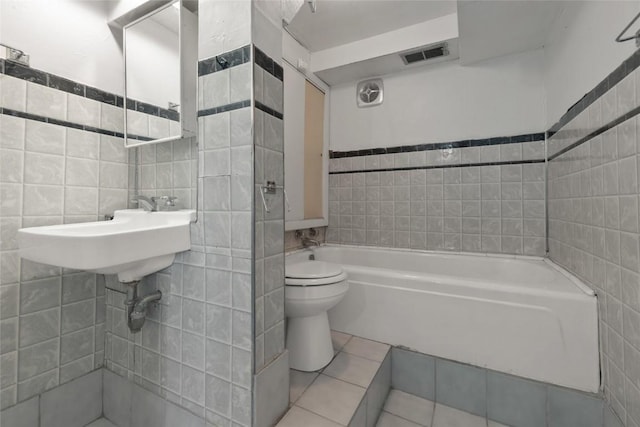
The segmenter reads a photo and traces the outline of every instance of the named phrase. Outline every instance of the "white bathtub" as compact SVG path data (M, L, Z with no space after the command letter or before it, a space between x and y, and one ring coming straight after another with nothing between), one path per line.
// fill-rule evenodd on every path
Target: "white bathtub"
M314 250L317 259L342 264L349 275L350 289L342 302L328 313L332 329L391 344L405 346L421 352L537 380L596 393L599 387L599 365L596 297L591 290L550 261L540 258L456 254L346 246L324 246ZM301 251L288 255L287 262L308 258L309 251Z

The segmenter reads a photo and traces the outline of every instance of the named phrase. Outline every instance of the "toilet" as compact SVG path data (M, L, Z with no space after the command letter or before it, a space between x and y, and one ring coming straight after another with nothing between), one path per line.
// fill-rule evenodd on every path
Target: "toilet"
M342 300L348 289L347 275L340 265L319 261L305 261L286 266L285 311L287 318L287 327L286 346L289 352L290 367L297 370L306 371L316 371L326 366L332 359L334 354L327 312Z

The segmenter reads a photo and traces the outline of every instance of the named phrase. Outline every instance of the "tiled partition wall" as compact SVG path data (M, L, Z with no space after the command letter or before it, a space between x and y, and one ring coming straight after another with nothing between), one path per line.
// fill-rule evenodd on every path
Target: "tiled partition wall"
M283 114L283 69L281 65L282 49L281 2L255 1L252 17L252 30L255 43L254 49L253 82L255 97L253 113L254 117L254 257L255 269L254 292L254 403L254 427L270 427L284 414L288 405L289 374L288 355L285 349L284 273L284 141ZM275 193L264 193L262 189L268 181L276 184Z
M78 377L102 365L105 327L104 277L34 263L18 258L16 234L18 228L25 227L97 220L127 205L128 169L128 155L122 140L122 98L45 72L0 61L0 241L0 409L7 407Z
M283 71L280 65L256 47L254 51L256 58L254 69L254 82L256 90L256 106L254 110L255 128L255 192L256 196L255 207L255 261L257 270L255 300L256 311L255 320L255 337L256 343L255 368L257 373L284 350L284 200L282 187L284 183L283 122L282 108L283 104ZM266 210L261 195L262 189L267 181L274 181L278 187L274 194L265 194Z
M150 315L140 334L131 334L126 327L123 288L116 283L114 289L107 288L108 305L107 367L167 400L178 404L214 425L251 425L252 347L251 232L252 168L251 111L251 50L249 45L199 61L199 141L180 141L140 147L137 168L139 193L154 195L178 195L184 207L198 208L198 222L192 226L192 250L179 254L172 267L145 279L143 294L158 289L164 294L161 303ZM105 414L124 421L126 416L121 407L106 408ZM145 420L152 425L162 422L164 411L156 411ZM194 163L198 155L201 164Z
M544 134L529 134L515 136L344 152L331 152L329 184L329 227L327 233L327 242L419 249L482 252L535 255L545 255L545 191Z
M548 144L549 164L549 242L551 258L577 275L597 290L600 319L602 370L605 396L626 426L640 426L640 228L638 210L640 151L640 72L637 68L640 63L640 50L626 61L566 114L551 130Z

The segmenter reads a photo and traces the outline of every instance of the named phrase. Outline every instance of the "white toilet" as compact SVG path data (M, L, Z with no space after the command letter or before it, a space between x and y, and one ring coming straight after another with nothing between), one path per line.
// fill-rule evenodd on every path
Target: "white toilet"
M327 311L341 301L348 289L347 275L340 265L319 261L306 261L286 266L285 313L288 318L286 344L289 354L290 367L297 370L306 371L315 371L324 367L332 360L334 354L331 337Z

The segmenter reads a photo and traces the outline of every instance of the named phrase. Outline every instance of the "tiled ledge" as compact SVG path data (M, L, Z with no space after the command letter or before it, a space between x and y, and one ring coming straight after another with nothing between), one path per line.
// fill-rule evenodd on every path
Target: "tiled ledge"
M391 386L391 347L388 345L332 331L332 335L336 356L328 366L317 372L304 372L291 370L290 402L291 408L276 427L297 427L306 425L334 427L339 426L357 427L374 426L383 407Z
M537 381L424 354L396 346L392 350L392 385L393 389L414 395L436 404L448 406L492 421L515 427L573 426L586 427L623 427L599 394L592 394Z

